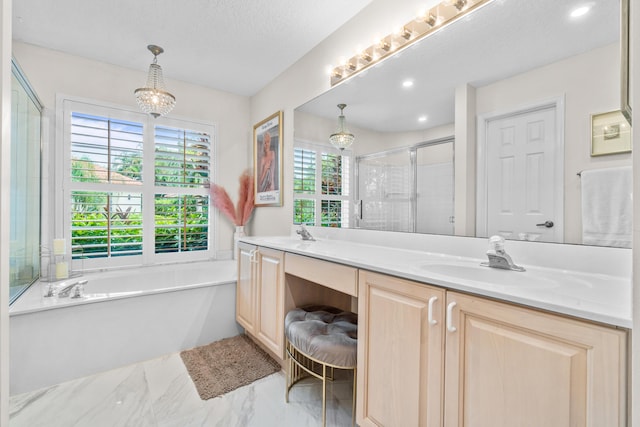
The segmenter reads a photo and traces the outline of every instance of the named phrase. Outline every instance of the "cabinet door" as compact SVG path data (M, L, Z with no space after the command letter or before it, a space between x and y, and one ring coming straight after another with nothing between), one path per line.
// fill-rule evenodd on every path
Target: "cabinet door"
M256 294L255 259L254 257L256 250L255 246L240 242L238 246L238 269L236 291L236 320L245 329L247 333L255 334L255 300Z
M360 270L358 312L359 317L358 346L357 421L360 426L440 426L442 422L443 335L442 330L444 299L444 291L421 284Z
M504 426L625 426L625 376L626 332L480 298L449 292L447 296L447 314L451 314L451 321L447 317L445 392L445 426L499 427Z
M284 354L283 334L284 312L283 314L284 297L283 293L284 287L284 256L283 252L266 248L260 248L257 253L258 259L256 306L257 304L256 319L256 331L255 336L269 349L276 355L282 358Z

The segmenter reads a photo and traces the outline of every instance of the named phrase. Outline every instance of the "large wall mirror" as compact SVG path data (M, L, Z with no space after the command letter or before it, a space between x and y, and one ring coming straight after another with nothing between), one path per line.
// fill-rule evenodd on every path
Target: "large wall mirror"
M632 216L630 194L621 191L614 210L602 209L612 203L600 199L602 182L630 184L631 152L592 155L592 144L597 138L592 121L620 108L620 0L591 1L585 14L580 11L583 1L538 0L530 2L495 0L386 60L363 71L295 110L295 140L327 143L328 135L336 130L336 104L348 104L345 114L349 128L356 138L352 148L356 177L354 181L352 227L483 237L499 233L509 239L629 247ZM376 188L406 219L401 227L394 221L367 220L366 200L373 196L363 191L362 179L377 177L377 183L385 187L377 173L407 178L406 188ZM616 122L604 130L613 140L631 133L627 122ZM438 209L421 210L420 196L438 192ZM449 140L448 153L443 157L444 145L436 150L422 149ZM592 179L594 172L611 173L616 176Z

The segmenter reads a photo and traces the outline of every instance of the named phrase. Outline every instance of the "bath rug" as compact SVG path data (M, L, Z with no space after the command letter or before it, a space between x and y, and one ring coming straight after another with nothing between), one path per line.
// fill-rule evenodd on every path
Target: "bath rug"
M228 338L203 346L181 352L181 357L196 388L202 400L207 400L229 392L280 370L280 365L246 335L240 335Z

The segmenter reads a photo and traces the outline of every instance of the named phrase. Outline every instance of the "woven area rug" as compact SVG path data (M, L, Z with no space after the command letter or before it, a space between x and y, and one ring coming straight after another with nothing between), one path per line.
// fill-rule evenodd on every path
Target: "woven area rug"
M181 357L200 396L204 401L229 392L280 370L280 365L255 343L245 335L239 335L234 337L225 339L203 346L181 352Z

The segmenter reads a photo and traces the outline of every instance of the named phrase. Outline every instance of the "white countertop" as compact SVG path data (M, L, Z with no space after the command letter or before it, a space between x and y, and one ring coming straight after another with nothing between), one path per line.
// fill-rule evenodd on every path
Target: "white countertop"
M252 244L307 256L443 287L498 299L610 325L628 328L632 328L631 305L631 278L627 277L524 265L526 272L519 272L479 266L487 258L473 258L416 250L408 250L336 239L319 239L315 241L303 241L297 236L274 236L270 237L243 237L241 241ZM514 259L515 264L519 264L518 259Z

